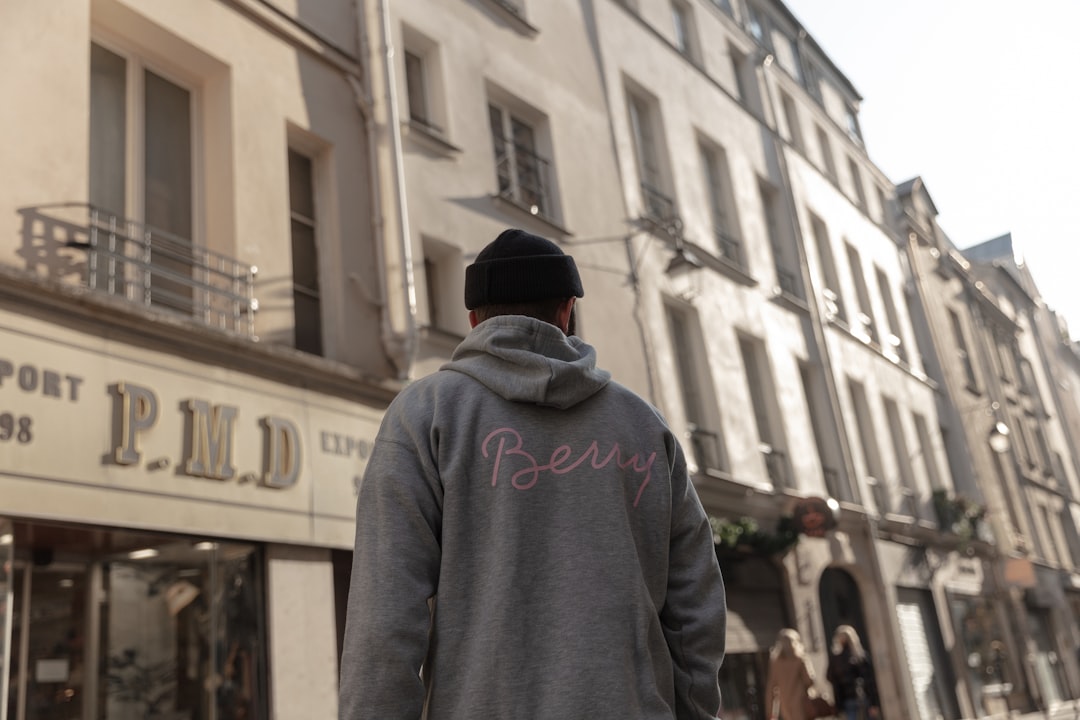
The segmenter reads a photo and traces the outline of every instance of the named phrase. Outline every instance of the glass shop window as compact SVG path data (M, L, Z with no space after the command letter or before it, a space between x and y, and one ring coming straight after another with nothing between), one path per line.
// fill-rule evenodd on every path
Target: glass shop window
M10 637L13 650L7 674L7 720L67 720L71 718L201 720L237 720L267 716L262 555L258 546L137 533L15 523L12 538Z

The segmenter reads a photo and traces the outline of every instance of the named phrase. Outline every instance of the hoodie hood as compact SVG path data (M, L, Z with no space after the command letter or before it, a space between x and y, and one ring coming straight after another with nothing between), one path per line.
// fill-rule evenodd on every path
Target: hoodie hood
M478 324L455 350L451 360L441 369L459 372L473 378L506 400L531 403L563 409L574 406L595 394L610 382L610 373L597 368L595 349L576 337L568 337L556 327L546 322L523 316L498 316Z

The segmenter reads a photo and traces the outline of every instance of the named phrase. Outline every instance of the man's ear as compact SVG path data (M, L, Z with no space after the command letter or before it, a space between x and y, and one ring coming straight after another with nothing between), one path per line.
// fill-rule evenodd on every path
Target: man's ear
M571 314L576 301L575 297L571 296L559 306L556 312L556 324L564 334L569 335L569 327Z
M469 310L468 316L471 328L475 328L480 322L478 318L477 314L475 310Z

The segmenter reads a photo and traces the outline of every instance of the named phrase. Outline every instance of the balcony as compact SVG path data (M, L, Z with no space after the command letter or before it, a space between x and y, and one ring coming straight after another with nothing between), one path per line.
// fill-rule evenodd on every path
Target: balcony
M741 243L723 230L718 228L714 228L714 234L719 252L721 258L737 268L742 269L744 265L743 261Z
M656 188L642 181L641 187L644 210L644 219L671 238L681 237L682 231L682 220L676 213L674 200Z
M790 487L787 460L786 454L782 451L774 448L767 444L762 444L760 448L763 456L768 476L770 480L775 487Z
M538 215L550 220L553 216L548 179L550 165L549 161L535 153L531 148L509 141L498 134L495 138L497 180L499 197L521 206L534 215Z
M254 314L259 305L254 295L255 267L204 247L194 245L191 241L86 204L66 204L32 209L35 232L38 241L85 252L85 262L71 265L81 272L80 282L95 293L124 299L134 305L163 311L190 318L199 324L255 340Z
M693 455L697 463L702 469L719 470L723 469L722 459L723 455L719 434L715 432L700 427L695 424L689 424L688 432Z

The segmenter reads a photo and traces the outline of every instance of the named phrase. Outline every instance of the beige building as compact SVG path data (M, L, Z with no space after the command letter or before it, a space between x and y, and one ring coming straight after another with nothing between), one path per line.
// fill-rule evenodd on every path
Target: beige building
M0 4L0 121L9 136L0 157L0 396L0 718L330 718L336 716L337 626L349 554L334 551L352 546L354 491L383 409L407 375L414 336L392 173L380 173L378 101L361 8L349 0L282 2L187 0L17 0Z

